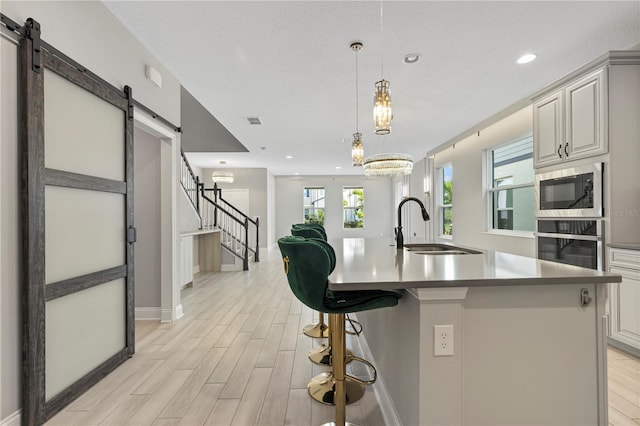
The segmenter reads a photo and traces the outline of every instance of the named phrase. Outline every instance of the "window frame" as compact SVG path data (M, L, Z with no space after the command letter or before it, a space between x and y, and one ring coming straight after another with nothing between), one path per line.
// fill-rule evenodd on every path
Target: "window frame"
M444 172L446 168L451 168L451 181L453 184L453 167L452 163L446 163L436 167L436 182L437 186L436 195L436 200L438 215L438 238L445 239L453 239L453 186L452 184L451 199L451 203L444 203L444 185L445 181L444 176ZM452 214L451 227L451 234L444 234L444 228L445 224L444 215L445 209L451 209Z
M534 238L534 231L494 228L494 218L493 203L494 193L501 191L513 190L531 187L535 187L535 169L533 165L533 153L532 156L532 166L534 174L530 183L509 184L502 186L493 186L494 181L493 172L493 151L525 140L530 138L533 145L533 133L527 133L501 143L497 144L483 150L483 160L484 178L483 186L485 197L484 203L486 220L485 221L485 233L518 237ZM504 208L498 210L514 210L513 206ZM509 176L501 179L505 179L509 177L513 178L513 176Z
M364 190L364 186L356 186L350 185L348 186L342 186L342 193L342 226L343 230L361 230L365 229L365 218L366 216L365 211ZM349 209L354 211L361 208L363 214L362 219L362 227L345 227L345 211ZM345 206L344 202L347 200L345 200L344 191L349 190L359 189L363 192L362 203L362 207L349 206Z
M320 210L323 212L322 217L322 227L326 221L326 187L322 186L304 186L303 189L303 201L302 199L303 208L302 223L308 223L305 214L308 209L312 209L315 211ZM325 200L324 207L317 207L310 205L305 204L306 197L305 196L305 192L308 190L317 190L321 188L324 192L324 196L325 197L321 198Z

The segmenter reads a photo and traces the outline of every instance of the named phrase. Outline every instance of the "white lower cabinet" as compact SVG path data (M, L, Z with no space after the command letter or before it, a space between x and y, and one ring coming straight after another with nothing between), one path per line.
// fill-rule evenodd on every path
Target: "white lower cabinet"
M179 269L178 273L180 286L183 287L193 282L193 236L181 236L179 240Z
M609 299L609 330L610 334L609 341L611 345L636 355L640 355L640 251L610 248L610 272L622 275L622 282L618 284L610 284Z

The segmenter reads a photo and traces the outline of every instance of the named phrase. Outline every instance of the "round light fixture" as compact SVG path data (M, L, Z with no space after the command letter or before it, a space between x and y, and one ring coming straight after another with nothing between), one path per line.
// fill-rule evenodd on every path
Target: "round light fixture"
M291 159L294 157L290 155L288 155L284 157L287 159Z
M363 165L365 176L398 176L411 174L413 166L413 160L410 155L397 153L384 153L370 156L364 159L364 163Z
M412 54L408 54L403 57L402 62L406 64L412 64L416 63L420 60L421 56L421 54L417 53L410 53Z
M214 171L212 174L212 181L215 183L233 183L234 181L234 176L232 172L228 171Z
M526 54L522 56L517 60L518 65L519 64L524 64L529 63L536 59L536 55L534 54Z

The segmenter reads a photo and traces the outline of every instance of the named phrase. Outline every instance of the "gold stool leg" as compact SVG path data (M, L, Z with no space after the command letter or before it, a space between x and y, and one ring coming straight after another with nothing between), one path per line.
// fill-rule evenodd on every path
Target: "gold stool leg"
M343 378L340 387L344 388L342 400L342 404L349 404L357 401L364 395L365 389L363 384L356 381L345 375L345 345L344 322L344 315L337 320L342 322L342 328L338 327L338 332L332 335L332 347L337 349L332 351L333 367L333 371L320 374L311 379L308 385L308 390L311 397L315 400L322 403L330 405L339 405L337 389L338 384L336 378L336 361L342 360L341 369ZM334 314L329 314L330 328L335 320Z
M308 325L303 328L303 333L309 337L316 338L324 338L328 337L329 333L329 327L325 324L324 319L324 313L319 311L319 320L317 324L312 324Z
M345 335L344 314L331 315L333 332L332 335L333 339L332 344L333 349L332 356L332 363L335 382L335 392L334 401L336 409L336 425L344 425L346 421L346 394L345 373L346 369L345 364L345 350L346 344Z

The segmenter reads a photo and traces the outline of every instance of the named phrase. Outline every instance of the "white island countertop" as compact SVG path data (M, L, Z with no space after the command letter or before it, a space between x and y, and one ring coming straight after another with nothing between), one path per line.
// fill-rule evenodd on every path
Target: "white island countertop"
M397 250L394 241L388 238L344 238L328 240L336 252L336 266L329 278L329 288L335 291L358 290L422 288L533 285L604 283L614 283L621 282L620 275L495 251L481 250L481 254L418 254L405 250Z

